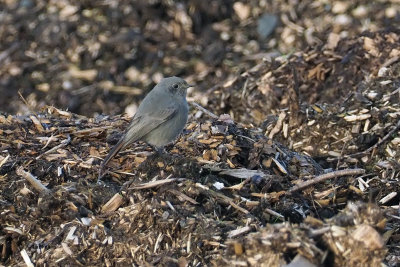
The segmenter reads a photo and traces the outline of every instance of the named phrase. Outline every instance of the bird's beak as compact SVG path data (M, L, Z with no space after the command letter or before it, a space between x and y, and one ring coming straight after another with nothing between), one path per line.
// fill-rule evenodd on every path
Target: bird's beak
M188 83L187 88L194 87L196 85L192 84L194 85L190 84L189 84Z

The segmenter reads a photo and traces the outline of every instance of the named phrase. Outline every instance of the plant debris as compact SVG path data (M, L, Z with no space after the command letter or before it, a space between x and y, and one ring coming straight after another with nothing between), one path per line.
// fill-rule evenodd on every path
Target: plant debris
M181 3L161 0L145 2L133 1L103 2L97 6L87 1L27 1L5 1L0 19L6 26L0 26L0 90L4 95L0 102L0 263L9 266L71 265L75 266L154 265L183 266L313 266L397 266L400 262L399 244L400 114L400 64L398 3L394 1L379 2L311 1L242 1L188 1ZM192 108L189 120L181 136L160 155L145 143L137 142L112 159L102 180L97 181L100 163L125 129L140 97L163 76L178 75L198 85L188 93ZM122 113L124 109L130 115L116 116L97 115ZM275 21L273 25L263 25L265 18Z

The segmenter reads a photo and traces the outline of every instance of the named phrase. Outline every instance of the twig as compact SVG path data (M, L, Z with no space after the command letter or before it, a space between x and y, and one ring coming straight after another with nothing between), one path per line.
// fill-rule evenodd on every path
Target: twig
M374 149L382 144L393 135L396 131L400 129L400 119L399 119L395 127L378 142L372 146L365 150L361 152L360 152L345 156L345 158L353 157L362 155L366 154L370 152Z
M268 136L268 138L272 139L276 133L277 134L282 128L283 122L286 117L286 113L285 112L281 112L279 115L278 119L275 126L274 127L270 132Z
M46 155L56 150L69 144L71 140L71 138L69 134L67 135L67 139L63 140L60 144L54 147L43 153L35 158L37 160L44 156L45 155Z
M176 181L181 181L186 179L184 178L168 178L168 179L153 181L144 184L134 185L128 188L131 189L147 189L155 187L166 184Z
M246 78L246 80L244 84L241 96L241 99L243 99L246 93L248 84L249 78Z
M249 214L249 211L241 207L235 203L234 204L233 200L228 200L227 203L232 206L232 207L245 214ZM223 200L225 200L224 198Z
M213 113L209 111L195 102L194 103L193 101L189 103L194 106L196 108L205 113L209 116L214 119L218 119L219 117Z
M329 226L325 226L325 227L313 230L310 231L311 238L312 237L314 237L319 236L331 230L331 227Z
M275 216L281 219L284 219L284 216L281 214L273 210L268 208L264 208L264 212L265 211L270 214L270 215Z
M390 96L393 95L394 95L400 92L400 87L398 88L389 94Z
M17 175L18 175L24 178L37 190L41 193L46 193L46 194L50 193L50 190L46 187L37 179L30 173L23 170L23 168L21 165L16 171Z
M34 267L34 265L31 260L25 249L23 249L20 253L26 265L26 266L30 267Z
M7 155L7 156L3 158L0 162L0 168L6 163L10 156L10 154Z
M164 236L164 234L160 232L156 240L156 242L154 248L153 253L156 253L158 249L159 245L162 240Z
M50 143L52 141L56 139L54 135L53 134L48 138L46 143L42 149L42 150L46 148L47 148L47 147Z
M245 214L249 214L249 211L241 207L235 203L234 204L233 199L220 193L214 191L198 183L196 183L196 186L202 188L206 192L211 195L222 201L224 203L230 205L237 210Z
M168 191L177 196L177 197L187 201L195 205L200 204L192 198L179 191L174 189L172 189L168 190Z
M74 131L76 130L71 129L70 132L71 134L76 135L80 135L89 134L95 132L100 132L109 129L114 128L114 126L110 125L108 126L96 127L85 129Z
M381 68L390 66L392 64L399 60L400 58L399 56L395 56L389 59L385 62L384 63Z
M236 136L241 137L250 141L254 143L256 142L256 141L246 136L242 135L238 135Z
M290 194L296 191L303 189L312 185L315 184L319 183L326 180L343 176L364 174L366 170L362 169L344 169L346 170L341 170L328 173L320 175L314 178L304 182L296 185L289 189L286 194Z
M246 233L251 231L251 227L249 226L243 226L245 227L241 227L237 229L229 231L228 234L228 238L233 238Z

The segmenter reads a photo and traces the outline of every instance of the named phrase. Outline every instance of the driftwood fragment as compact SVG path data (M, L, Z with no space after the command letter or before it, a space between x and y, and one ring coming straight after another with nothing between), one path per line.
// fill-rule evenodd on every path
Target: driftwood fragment
M262 171L258 170L253 170L243 168L239 169L226 169L218 173L220 174L230 176L235 178L244 179L252 178L253 176L257 175L263 178L267 177L266 176Z
M41 193L50 193L50 190L46 187L35 177L30 173L23 170L23 167L19 167L16 171L17 175L18 175L26 179L35 189Z
M317 176L314 178L294 186L287 191L287 194L289 194L302 189L329 179L335 178L343 176L354 175L360 175L365 173L365 169L347 169L345 170L341 170L328 173Z

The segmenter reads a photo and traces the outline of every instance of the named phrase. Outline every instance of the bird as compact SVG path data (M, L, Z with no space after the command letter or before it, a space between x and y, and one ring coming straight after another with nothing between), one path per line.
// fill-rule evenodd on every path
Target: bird
M182 131L187 121L189 109L186 97L188 88L193 87L193 85L189 85L183 78L173 76L164 78L148 93L139 106L129 125L122 136L114 147L110 151L101 164L99 174L99 180L103 177L105 168L111 159L121 151L131 144L138 141L144 141L158 150L162 149L165 145L175 140Z

